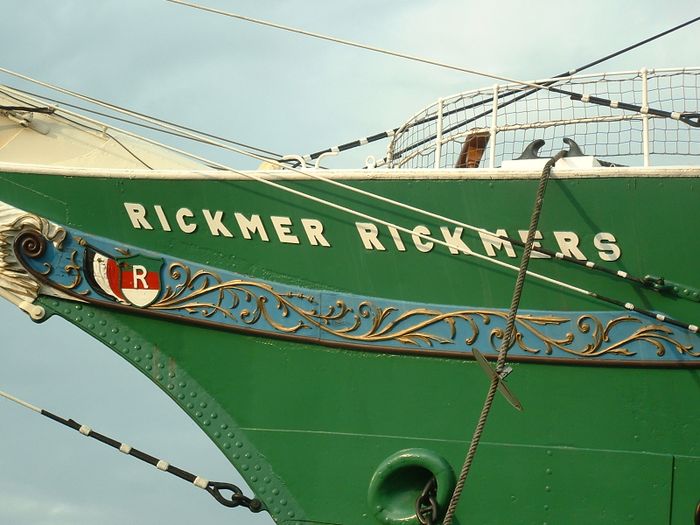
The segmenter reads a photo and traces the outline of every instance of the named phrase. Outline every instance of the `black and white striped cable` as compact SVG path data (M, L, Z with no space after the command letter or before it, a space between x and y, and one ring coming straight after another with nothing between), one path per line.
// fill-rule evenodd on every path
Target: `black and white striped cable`
M673 112L617 101L613 101L586 94L577 93L552 87L546 83L540 84L533 82L524 81L473 69L459 66L427 58L382 48L288 26L217 9L181 0L166 0L169 2L216 14L221 15L302 35L383 54L412 61L510 83L541 90L547 90L568 96L575 100L627 110L681 121L693 127L700 127L700 117L696 114L688 115L677 112Z
M31 404L6 392L0 391L0 396L16 403L23 407L38 413L52 420L111 447L125 454L136 458L155 467L160 470L171 474L198 487L207 491L221 504L228 507L244 506L253 512L259 512L264 509L262 502L256 498L249 498L244 496L240 488L235 485L224 482L215 482L189 472L131 446L97 432L90 427L79 423L72 419L66 419L51 412ZM228 498L221 492L228 491L232 494Z
M435 244L458 249L454 244L428 235L422 234L372 215L366 214L328 200L303 192L250 172L244 172L216 162L208 161L212 166L228 170L243 177L320 204L385 226ZM31 78L27 76L0 67L0 71L74 97L163 127L181 133L186 136L196 138L203 142L262 160L267 160L251 152L246 152L234 147L183 129L177 125L69 90ZM318 174L311 170L304 171L287 167L291 171L366 196L419 213L498 238L499 236L482 228L475 227L404 203L351 186ZM577 293L632 310L645 316L660 320L657 314L635 307L631 303L621 302L550 277L528 270L527 275L534 278ZM578 261L559 252L546 251L538 247L537 250L561 259L570 261L593 270L598 270L625 279L641 282L639 278L630 277L625 271L610 270L591 262ZM471 256L491 264L517 271L517 266L471 251ZM666 323L687 329L693 333L697 333L697 325L683 322L662 316ZM520 240L500 237L517 244L523 246ZM200 158L195 155L190 155L194 158Z

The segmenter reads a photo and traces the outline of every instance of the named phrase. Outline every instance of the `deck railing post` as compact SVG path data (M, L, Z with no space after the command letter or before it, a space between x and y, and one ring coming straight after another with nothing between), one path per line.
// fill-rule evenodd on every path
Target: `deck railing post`
M640 70L642 82L642 123L643 127L642 131L643 135L642 139L643 145L643 165L647 168L650 164L649 126L649 116L647 112L648 108L648 69L645 67Z
M492 112L492 116L489 143L489 168L495 168L496 151L495 147L496 143L497 123L498 99L499 85L494 83L493 89Z
M439 98L437 101L437 116L436 127L437 125L436 134L435 155L434 168L439 170L440 166L440 162L442 141L443 121L443 99Z

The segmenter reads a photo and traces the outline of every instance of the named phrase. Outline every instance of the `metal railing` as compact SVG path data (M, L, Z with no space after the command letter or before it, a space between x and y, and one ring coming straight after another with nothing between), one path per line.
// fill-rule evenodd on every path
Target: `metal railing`
M645 166L668 163L697 164L700 157L700 130L680 121L648 114L645 107L671 112L697 114L700 110L700 68L668 69L644 69L640 70L537 80L536 84L547 85L612 101L611 105L597 105L544 89L539 90L516 84L496 85L490 88L475 90L440 99L415 115L398 130L388 146L387 164L394 168L454 168L467 140L476 134L488 134L489 138L480 162L479 167L499 167L502 161L518 157L528 143L537 138L547 141L541 152L544 157L562 148L562 138L568 137L577 142L586 154L624 164ZM624 102L642 106L642 112L625 111L616 107L616 102Z

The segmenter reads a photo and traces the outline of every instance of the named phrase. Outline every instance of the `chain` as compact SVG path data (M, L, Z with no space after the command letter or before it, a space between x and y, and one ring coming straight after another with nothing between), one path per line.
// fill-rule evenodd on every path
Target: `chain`
M233 484L224 482L212 482L210 481L205 490L212 495L218 502L227 507L232 508L239 506L247 508L253 513L257 513L263 510L262 502L256 498L252 499L244 495L241 489L237 486ZM227 498L220 491L230 491L231 495Z
M436 498L437 488L437 483L435 478L431 477L418 497L416 501L416 516L422 525L433 525L437 522L438 514L438 507Z

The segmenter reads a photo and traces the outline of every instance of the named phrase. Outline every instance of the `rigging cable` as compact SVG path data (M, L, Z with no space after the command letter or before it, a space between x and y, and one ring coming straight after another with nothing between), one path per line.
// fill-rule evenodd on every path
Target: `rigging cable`
M170 145L164 144L150 138L113 126L106 126L104 123L91 118L85 115L62 108L53 108L58 111L53 116L58 117L70 123L97 133L101 134L106 127L126 136L133 138L201 162L214 169L225 170L232 170L228 167L214 162L208 159ZM213 145L212 141L199 138L195 136L171 131L161 127L151 126L135 121L131 121L117 117L111 117L111 118L133 124L135 126L153 130L166 134L209 145ZM11 97L6 89L31 95L31 93L15 88L9 88L5 86L0 92ZM88 125L67 117L64 115L69 115L86 121L100 127L92 127ZM77 105L69 104L72 107L91 113L101 113ZM56 101L56 100L47 97L47 100ZM110 117L107 113L102 115ZM41 97L39 94L34 96Z
M465 228L471 231L508 242L513 245L523 248L525 244L522 240L492 232L484 228L479 227L438 214L349 185L315 173L306 172L290 167L284 166L289 170L367 197L375 199L431 218L440 220L456 226ZM660 293L667 289L658 279L651 276L639 277L621 270L614 270L597 264L592 261L583 261L559 251L555 251L542 247L538 247L537 251L552 258L568 262L586 269L599 272L638 284ZM98 114L150 129L211 145L209 141L193 138L187 135L170 131L153 126L149 126L138 122L111 116L105 113L93 111ZM258 160L263 160L266 158L252 155L245 151L233 150L237 153L250 156ZM67 104L71 107L91 111L80 106ZM56 103L56 99L47 99ZM176 123L172 125L179 127ZM207 161L210 165L212 161Z
M181 0L165 0L168 2L265 26L302 35L362 49L442 68L475 75L528 87L538 90L547 90L559 94L568 96L573 100L645 114L681 121L692 127L700 127L700 115L661 110L654 108L604 98L584 93L578 93L557 88L550 85L528 82L486 72L454 65L427 58L377 47L331 36L304 30L209 7Z
M210 145L212 145L201 140L180 133L167 130L161 127L152 126L136 121L77 105L61 100L13 87L13 90L27 95L44 99L59 105L76 109L92 114L107 118L120 122L174 136L185 139ZM175 126L192 132L230 144L253 150L269 156L270 157L262 157L267 160L280 160L282 155L260 148L239 142L175 123L170 123Z
M581 66L554 76L550 80L541 83L544 85L551 85L608 60L676 31L700 20L699 16L662 32ZM539 89L533 89L523 92L513 89L497 94L498 100L520 93L518 96L499 104L499 109L506 107L527 97L537 92ZM493 109L489 108L478 114L442 130L442 133L453 131L492 113ZM333 147L305 156L305 160L312 160L320 155L333 150L344 151L360 145L357 140L342 145ZM481 106L492 101L492 96L445 112L443 118L459 112L475 108ZM398 156L436 138L436 135L432 135L393 154ZM403 127L398 127L386 132L391 135L376 134L363 140L372 141L395 135ZM408 128L431 122L437 119L437 114L415 122Z
M133 447L97 432L88 426L80 424L72 419L66 419L36 406L5 392L0 391L0 396L16 403L25 408L38 413L52 420L111 447L125 454L136 458L155 467L161 471L169 473L206 491L221 504L230 508L242 506L255 513L265 510L261 501L256 498L249 498L243 495L242 490L234 484L223 482L215 482L191 473ZM231 495L227 498L223 491L229 491Z
M452 243L423 234L381 219L295 189L288 187L252 173L240 171L219 163L212 163L235 174L261 183L280 190L318 203L349 214L384 225L418 238L459 251L460 247ZM677 320L673 318L644 309L636 307L633 303L621 301L528 270L527 275L540 280L601 301L636 312L644 316L682 328L694 333L698 333L698 325ZM145 121L176 129L175 125L168 124L158 119L123 108L109 103L31 78L26 76L0 67L0 71L10 74L37 84L101 106L133 116L137 116ZM471 251L469 255L492 264L518 272L518 267L502 261ZM339 185L343 184L322 176L286 167L302 175L316 178ZM208 139L200 139L212 145L238 152L242 151L230 146ZM255 158L254 153L242 152ZM352 186L342 185L350 190ZM379 196L375 196L381 200L386 198ZM358 190L361 194L365 190ZM183 134L189 135L190 131Z
M29 111L33 113L53 114L56 108L46 107L36 107L18 106L14 106L0 105L0 111L4 112L8 112L17 111L24 112Z
M160 128L143 124L138 122L70 103L43 95L41 95L17 88L11 88L15 91L31 96L41 98L60 105L73 108L103 117L136 126L183 138L197 142L205 142L185 135ZM158 119L182 129L199 134L203 136L261 153L269 156L264 160L278 160L282 159L282 155L244 143L229 139L162 119ZM30 110L35 113L43 113L52 114L57 108L22 108L25 110ZM5 110L6 108L0 105L0 110ZM133 113L140 115L137 111Z
M54 115L73 124L107 136L117 144L131 156L149 170L153 170L153 168L122 142L105 130L100 130L86 125L75 120L70 119L63 115L56 113L56 107L37 107L35 108L23 106L21 111L33 113L53 114ZM15 100L20 100L20 99L7 92L0 89L0 93ZM7 108L10 106L0 106L0 111L13 111ZM48 98L45 99L53 101ZM17 110L18 106L14 108Z
M497 239L501 239L519 247L524 247L524 242L506 235L502 235L438 214L358 188L340 182L316 173L308 172L285 166L286 169L370 198L452 224ZM647 276L641 278L620 270L612 270L591 261L581 261L560 251L554 251L544 248L538 247L538 252L551 257L575 264L581 267L600 272L636 283L660 292L663 287L659 285L658 280L654 280ZM249 156L258 160L269 160L241 150L219 146L243 155ZM115 111L128 112L132 111L109 104ZM179 127L177 124L168 123L159 119L152 119L158 123L165 122L169 125ZM193 138L192 139L206 144L215 145L209 141ZM132 112L142 119L148 116L137 112ZM92 103L108 104L93 98ZM178 132L177 135L186 138L191 137ZM146 126L150 129L157 130L161 129L151 126ZM143 124L131 121L135 125L139 126ZM70 105L74 107L80 106Z

